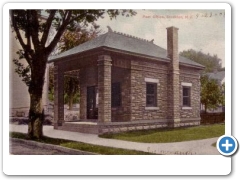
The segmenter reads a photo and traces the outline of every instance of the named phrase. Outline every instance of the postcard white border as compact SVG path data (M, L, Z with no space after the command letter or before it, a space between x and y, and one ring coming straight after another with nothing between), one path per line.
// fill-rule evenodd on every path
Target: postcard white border
M3 100L4 104L3 111L3 135L3 172L8 175L204 175L228 175L231 171L231 158L218 155L201 155L185 156L181 155L153 156L23 156L25 155L17 156L9 155L9 125L7 120L9 117L9 62L7 61L9 58L9 28L9 9L24 9L28 8L37 9L46 9L46 4L48 9L55 8L70 8L74 9L79 8L83 9L90 8L103 8L122 9L126 8L133 9L156 9L156 7L163 9L225 9L225 48L226 54L225 52L226 98L226 126L225 130L227 135L231 135L231 8L229 4L225 3L178 3L174 4L168 3L127 3L127 7L125 3L60 3L6 3L3 8L3 56L5 60L3 63ZM35 165L34 160L39 163Z

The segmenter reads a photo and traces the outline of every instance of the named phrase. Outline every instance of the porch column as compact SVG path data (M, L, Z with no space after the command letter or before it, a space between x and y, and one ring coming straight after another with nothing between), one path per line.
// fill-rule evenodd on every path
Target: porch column
M54 64L54 129L57 129L59 125L61 127L64 121L64 86L63 88L64 82L64 74L61 69L61 66Z
M80 118L81 116L81 89L80 91L81 85L80 86L81 82L81 72L80 70L78 74L79 86L79 92L80 96L79 103L79 119L82 119Z
M99 96L98 115L98 121L101 122L110 122L111 120L111 65L112 67L111 61L112 61L110 56L106 55L102 55L98 57L98 86Z
M86 70L85 68L81 68L80 71L80 119L82 120L86 120L87 118L87 95L86 74Z

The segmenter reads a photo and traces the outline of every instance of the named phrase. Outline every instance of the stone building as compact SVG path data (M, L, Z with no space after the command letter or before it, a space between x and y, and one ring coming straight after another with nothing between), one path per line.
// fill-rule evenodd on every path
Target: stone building
M49 62L54 62L55 97L54 104L54 129L60 129L81 132L102 134L103 133L133 130L196 125L200 125L200 72L205 68L201 65L186 58L179 56L178 49L178 28L174 27L167 28L167 50L155 45L153 41L149 41L114 31L108 26L108 32L94 39L58 55L49 58ZM63 78L65 74L78 76L80 85L80 120L76 122L64 122Z

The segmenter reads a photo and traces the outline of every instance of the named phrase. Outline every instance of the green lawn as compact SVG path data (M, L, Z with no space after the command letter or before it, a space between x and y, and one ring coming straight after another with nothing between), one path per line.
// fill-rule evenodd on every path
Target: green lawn
M116 134L110 134L100 135L100 137L107 138L124 140L129 141L139 142L150 143L162 143L177 142L195 140L217 137L224 135L225 131L225 125L221 124L217 124L213 125L208 125L192 127L183 128L167 129L157 129L153 130L135 131Z
M129 150L118 148L114 148L101 146L78 142L67 140L61 139L57 139L44 136L41 140L36 140L34 141L50 144L57 145L74 149L91 152L99 154L108 155L144 155L153 154L151 153L143 152L141 151ZM26 134L14 132L10 132L10 137L22 139L29 140Z

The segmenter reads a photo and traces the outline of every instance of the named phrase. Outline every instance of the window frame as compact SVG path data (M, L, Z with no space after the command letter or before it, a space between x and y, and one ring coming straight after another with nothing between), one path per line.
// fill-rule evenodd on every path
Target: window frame
M192 103L191 99L192 97L191 93L192 89L192 83L187 83L183 82L181 83L182 87L182 92L181 97L182 95L182 109L192 109ZM188 96L184 96L184 88L188 89ZM188 102L189 102L188 104L184 104L184 98L188 98Z
M183 86L182 89L183 93L182 94L182 106L185 107L191 107L191 87L187 86ZM188 94L189 95L184 95L184 88L186 90L187 88ZM185 103L184 99L188 99L187 103L188 101L188 103L185 104Z
M146 82L146 107L157 107L158 103L157 102L157 83L153 82ZM148 94L147 91L148 91L147 88L148 90L148 85L154 85L154 90L153 94ZM154 101L152 104L148 104L148 99L149 95L151 97L153 97Z

